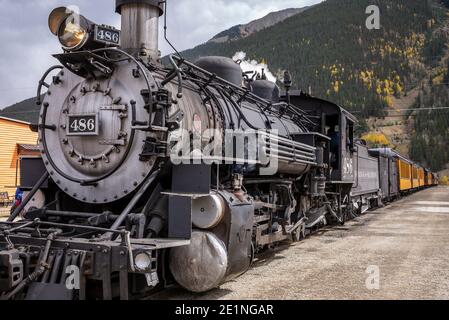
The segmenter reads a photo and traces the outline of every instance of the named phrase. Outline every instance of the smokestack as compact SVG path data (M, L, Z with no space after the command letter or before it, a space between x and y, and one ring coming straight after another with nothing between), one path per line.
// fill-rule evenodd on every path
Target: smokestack
M116 12L121 14L121 45L122 49L135 56L141 55L145 55L156 61L159 57L158 39L159 17L164 14L162 3L158 0L116 0Z

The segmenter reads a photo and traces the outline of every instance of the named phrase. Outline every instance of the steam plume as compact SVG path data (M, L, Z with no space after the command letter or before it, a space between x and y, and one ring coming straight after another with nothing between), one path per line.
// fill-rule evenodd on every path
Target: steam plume
M232 59L235 61L241 60L241 64L240 65L243 71L244 72L253 71L259 73L261 76L262 72L263 68L268 81L276 83L277 79L276 78L269 70L267 64L263 63L259 63L255 60L246 60L246 53L242 51L238 51L240 52L236 52Z

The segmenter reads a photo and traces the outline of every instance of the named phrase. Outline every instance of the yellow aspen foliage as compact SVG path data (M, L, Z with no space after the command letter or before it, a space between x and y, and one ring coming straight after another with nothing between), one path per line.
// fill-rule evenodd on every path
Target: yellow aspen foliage
M377 147L382 146L389 146L391 145L389 140L388 139L384 134L376 132L371 132L361 137L364 140L371 146Z
M338 71L337 67L335 65L332 67L331 74L333 76L337 76L339 72Z
M447 176L443 176L440 180L440 184L443 185L447 185L445 186L449 185L449 177Z
M432 81L433 85L439 85L443 83L444 79L444 74L440 74L442 75L439 75L433 78Z
M379 96L382 92L382 88L380 84L378 84L376 88L376 92Z
M393 107L393 98L390 96L386 96L384 100L387 105L389 108Z
M333 88L335 93L338 93L340 88L340 84L338 80L336 81L335 82Z

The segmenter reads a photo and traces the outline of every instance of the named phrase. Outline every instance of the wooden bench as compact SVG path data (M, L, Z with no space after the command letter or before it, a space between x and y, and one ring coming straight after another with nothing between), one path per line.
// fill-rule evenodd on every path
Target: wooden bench
M7 207L13 204L14 202L14 197L10 197L8 193L9 192L0 192L0 206L5 207Z

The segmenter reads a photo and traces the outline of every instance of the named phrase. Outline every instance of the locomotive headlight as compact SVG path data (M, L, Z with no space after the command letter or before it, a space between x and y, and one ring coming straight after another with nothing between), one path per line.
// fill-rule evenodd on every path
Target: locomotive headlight
M64 49L68 51L91 50L104 47L118 47L120 44L120 31L111 26L103 25L98 25L87 19L77 12L65 7L60 7L53 10L49 17L49 26L50 30L58 39Z
M49 17L49 27L51 32L58 37L59 40L64 49L71 51L81 49L87 42L89 38L89 34L94 24L78 13L66 7L59 7L52 11Z
M87 42L89 35L88 28L88 24L82 19L78 19L74 16L70 16L62 23L58 31L58 38L64 49L71 50L76 50L82 47Z

